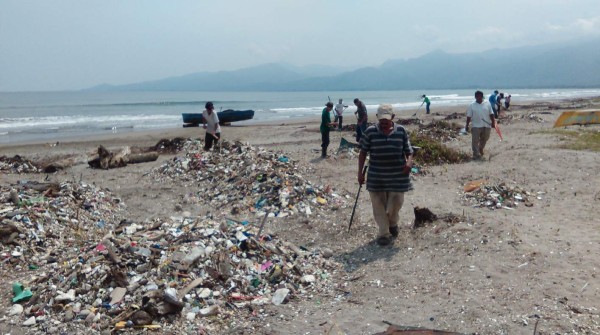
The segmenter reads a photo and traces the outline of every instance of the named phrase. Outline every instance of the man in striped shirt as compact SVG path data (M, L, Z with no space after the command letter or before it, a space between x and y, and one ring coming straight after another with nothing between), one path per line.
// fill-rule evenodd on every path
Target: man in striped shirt
M374 218L379 228L377 243L381 245L391 244L391 238L398 236L399 211L402 207L404 199L404 193L413 189L409 174L413 163L412 157L413 153L406 130L401 126L394 123L393 107L388 104L381 104L377 111L378 123L366 129L360 141L360 148L358 172L358 181L361 185L365 182L365 177L362 172L368 154L370 159L367 177L367 188L369 192L372 204Z

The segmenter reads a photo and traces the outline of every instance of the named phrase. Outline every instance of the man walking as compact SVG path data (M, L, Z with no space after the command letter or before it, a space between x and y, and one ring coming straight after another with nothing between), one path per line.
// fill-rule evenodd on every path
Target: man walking
M483 158L485 146L490 136L491 128L496 128L496 121L494 113L490 104L484 101L484 96L482 91L475 91L475 97L476 101L471 104L468 109L465 130L468 131L470 122L472 122L472 142L473 160L479 160Z
M358 181L361 186L365 182L365 177L362 172L368 154L370 158L367 180L367 188L371 199L374 218L378 226L378 237L376 241L380 246L391 244L392 237L397 237L399 233L399 213L404 201L404 193L413 189L409 174L413 163L412 157L413 151L406 130L401 126L394 123L393 107L388 104L381 104L377 111L377 124L368 128L363 135L360 144L360 149L358 169Z
M330 127L336 125L334 121L332 124L330 113L333 108L333 104L330 102L328 102L322 112L322 118L320 126L320 130L322 137L322 143L321 145L322 149L322 153L321 158L327 158L327 149L330 142Z
M202 113L204 121L203 124L203 128L206 129L204 150L206 151L210 150L214 143L216 145L220 138L221 129L219 123L219 119L217 115L214 111L214 107L212 102L208 102L204 105L206 109Z
M357 143L360 142L361 138L362 135L367 128L367 124L368 118L367 110L365 104L357 98L354 99L354 102L355 106L356 104L357 110L354 115L357 115L356 140Z
M341 131L342 129L343 119L343 115L342 115L344 111L348 106L343 104L343 99L339 99L339 103L335 105L335 118L334 122L338 122L338 130Z
M489 100L489 104L490 104L493 111L494 117L496 118L498 117L497 102L498 91L496 89L489 97L488 102Z

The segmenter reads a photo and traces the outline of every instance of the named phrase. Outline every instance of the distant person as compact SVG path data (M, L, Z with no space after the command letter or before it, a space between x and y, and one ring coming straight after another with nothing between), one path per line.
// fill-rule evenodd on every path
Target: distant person
M331 122L331 118L330 113L333 108L333 104L330 102L328 102L322 112L322 118L320 127L320 131L322 136L322 143L321 145L322 149L322 153L321 158L327 158L327 149L330 143L330 127L336 125L336 122Z
M492 109L495 117L496 118L498 117L497 102L497 98L498 92L496 89L489 97L488 101L491 106Z
M221 136L221 129L219 123L219 119L216 112L214 112L214 106L212 102L207 102L205 105L205 109L202 114L203 118L203 128L206 129L204 150L206 151L210 150L213 144L217 144Z
M508 110L510 105L511 99L511 95L509 94L505 99L505 109Z
M499 93L498 97L497 98L496 105L498 113L496 114L499 116L501 111L502 103L503 98L504 100L504 93Z
M343 104L343 99L339 99L338 105L337 103L334 108L335 112L335 118L334 122L338 122L338 130L340 131L342 130L343 118L343 113L346 108L348 108L348 106Z
M471 104L468 109L465 130L468 131L470 123L472 122L472 128L471 132L472 138L472 142L473 160L480 160L483 158L485 146L490 136L491 128L496 128L496 121L492 106L489 102L485 102L483 92L479 91L475 91L475 97L476 101Z
M357 117L356 138L356 143L360 142L361 137L364 132L367 128L368 116L366 107L364 103L357 98L354 99L354 104L356 105L357 109L358 110L354 113Z
M430 100L426 95L422 95L424 105L425 103L426 105L426 114L430 114Z
M391 244L393 237L399 236L399 213L403 205L405 193L413 189L410 177L410 173L413 162L413 150L406 130L400 125L394 123L393 107L389 104L383 104L378 107L377 114L378 124L369 127L363 135L360 144L360 150L358 163L358 182L361 186L365 181L363 170L367 156L370 156L369 165L366 181L372 205L373 216L378 228L378 236L376 241L380 246Z

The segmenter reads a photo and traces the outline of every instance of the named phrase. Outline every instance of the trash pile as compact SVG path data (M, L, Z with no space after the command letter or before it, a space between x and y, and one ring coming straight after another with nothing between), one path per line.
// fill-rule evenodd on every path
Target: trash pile
M341 159L353 159L357 157L358 157L359 151L360 151L359 146L357 143L351 142L342 137L340 141L340 144L338 148L334 153L334 157Z
M419 125L423 124L423 121L417 118L411 118L407 119L398 119L396 122L396 123L404 126L409 125Z
M460 130L462 126L456 123L452 122L452 123L444 121L439 120L435 120L428 124L420 124L417 133L421 135L425 135L443 143L455 140L458 138Z
M457 112L453 113L444 117L444 120L451 120L462 119L466 117L466 114L464 113L455 113Z
M187 141L182 152L186 154L167 162L152 171L149 177L156 182L168 180L189 186L194 185L197 189L198 198L209 203L212 208L227 208L231 214L254 213L258 216L262 216L267 212L277 217L283 217L300 213L309 215L314 211L322 208L337 209L347 204L345 198L337 194L328 186L322 187L314 185L300 174L306 171L290 158L278 153L258 147L255 147L238 142L223 141L218 148L205 152L200 141Z
M147 151L155 151L161 153L175 153L181 151L184 147L186 142L190 141L190 139L179 137L171 139L162 139L157 142L154 146L147 149Z
M542 123L546 121L541 117L537 114L544 114L544 112L540 112L538 113L516 114L511 114L507 115L501 119L503 123L510 124L516 121L522 120L540 123Z
M125 219L125 207L120 199L97 187L81 183L64 182L58 190L50 192L40 189L10 188L0 186L0 242L2 261L0 272L7 282L12 283L12 305L6 317L8 323L35 328L36 332L58 333L65 331L78 333L127 329L160 329L165 332L186 333L220 333L240 327L248 329L258 326L267 315L264 305L278 305L320 292L331 292L338 264L329 259L331 252L310 251L267 235L259 235L255 224L227 219L196 218L184 215L139 224Z
M410 132L409 135L411 145L421 148L414 155L416 163L423 166L432 165L456 164L470 161L470 155L460 151L450 148L443 144L437 139L426 134L420 134L417 132Z
M486 207L490 209L504 209L513 210L521 205L529 207L533 207L533 198L541 199L542 192L537 192L536 195L517 186L510 186L503 182L495 184L482 180L472 181L466 184L463 189L464 193L462 198L464 203L473 207Z
M39 173L43 170L33 162L18 155L12 157L0 156L0 173L12 173L16 174L29 173Z
M342 126L342 131L349 131L356 132L356 123L350 123ZM367 122L367 128L373 125L375 125L375 123L369 122Z

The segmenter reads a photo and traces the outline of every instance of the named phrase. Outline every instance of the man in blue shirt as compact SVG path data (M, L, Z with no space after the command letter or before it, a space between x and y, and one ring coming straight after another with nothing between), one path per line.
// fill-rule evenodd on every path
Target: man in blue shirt
M499 118L498 117L497 100L498 90L495 90L489 97L489 102L492 108L494 115L495 118Z

